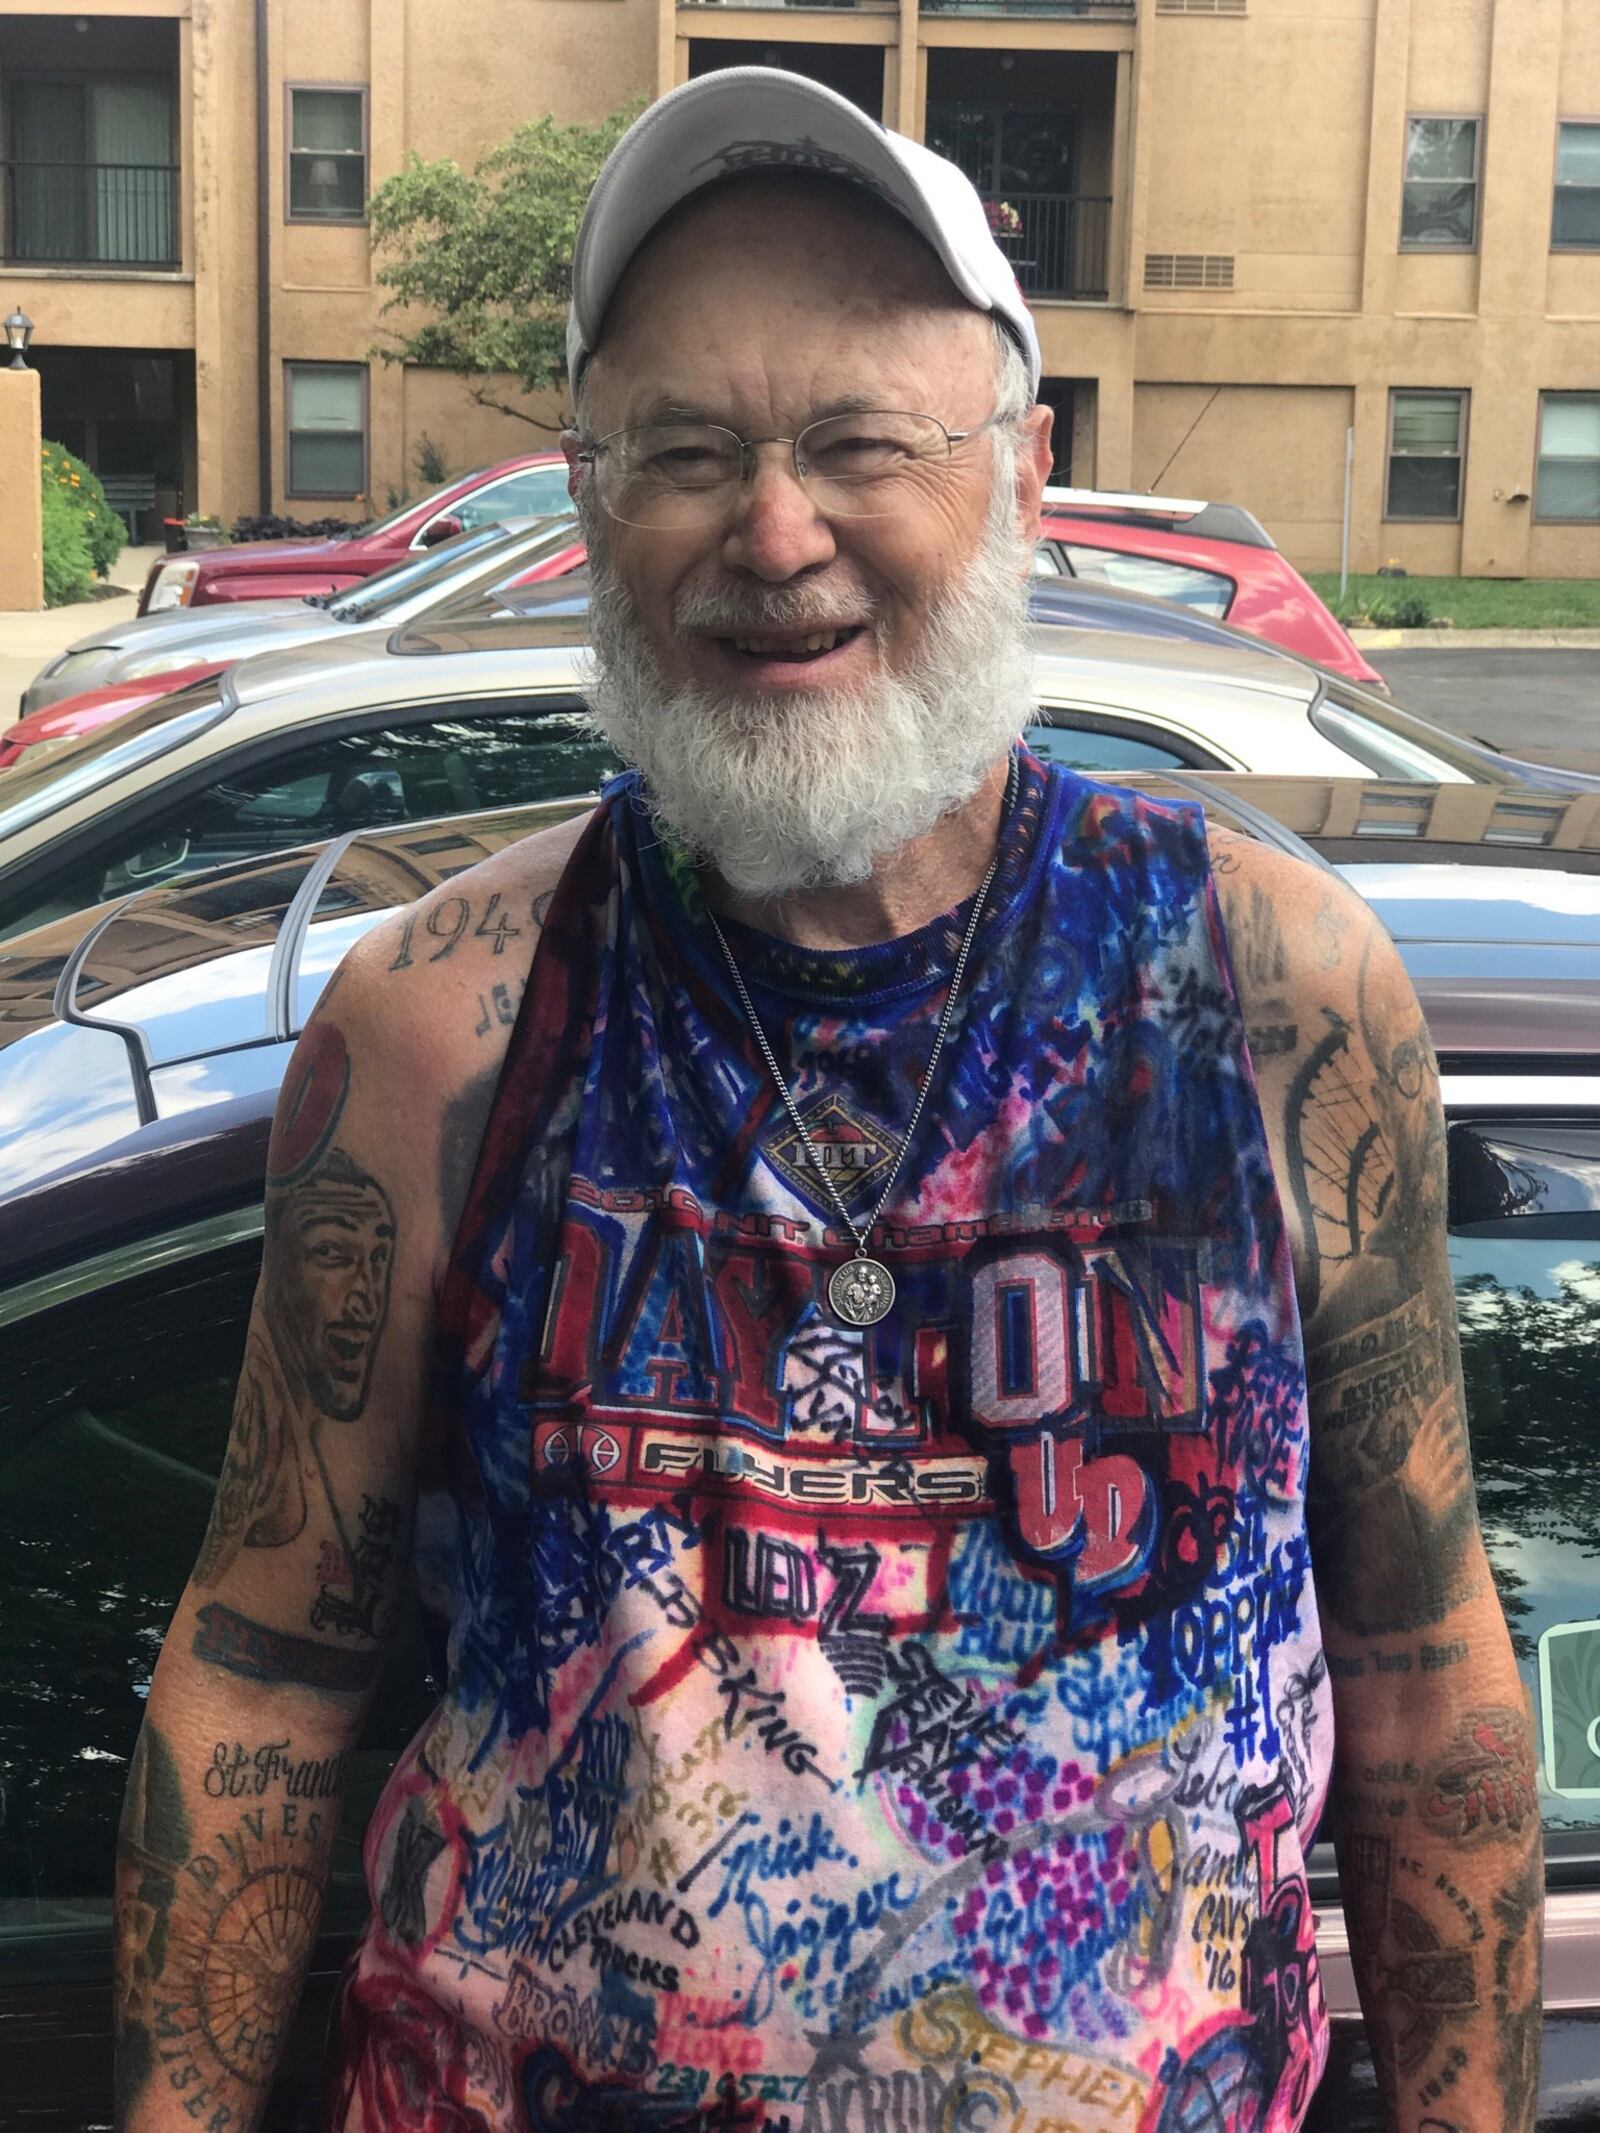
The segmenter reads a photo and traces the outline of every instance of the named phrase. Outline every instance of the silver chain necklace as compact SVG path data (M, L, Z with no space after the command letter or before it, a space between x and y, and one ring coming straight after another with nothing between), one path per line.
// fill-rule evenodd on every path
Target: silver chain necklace
M833 1271L828 1284L829 1303L839 1321L856 1329L881 1322L893 1306L897 1290L890 1270L870 1254L868 1244L896 1183L930 1093L952 1021L970 953L998 866L1017 781L1016 758L1011 757L1002 811L1001 836L977 894L958 953L931 1052L913 1108L885 1185L864 1227L857 1226L819 1156L770 1045L725 935L708 905L707 915L728 967L733 986L767 1068L779 1092L814 1175L819 1179L856 1246L853 1256Z

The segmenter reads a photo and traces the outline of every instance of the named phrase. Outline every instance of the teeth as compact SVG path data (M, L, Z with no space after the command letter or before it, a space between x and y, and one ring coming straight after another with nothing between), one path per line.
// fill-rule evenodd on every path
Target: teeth
M735 636L733 641L738 650L760 656L767 656L792 648L817 653L834 649L843 633L839 628L823 632L813 632L798 640L788 640L775 644L770 640L760 640L744 636Z

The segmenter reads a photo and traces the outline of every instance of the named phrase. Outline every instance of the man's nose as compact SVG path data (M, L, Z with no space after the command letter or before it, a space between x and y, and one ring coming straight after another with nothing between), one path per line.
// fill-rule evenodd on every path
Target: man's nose
M740 486L722 549L726 564L773 582L782 582L811 567L832 561L837 551L832 527L797 475L791 444L775 439L752 448L749 478Z

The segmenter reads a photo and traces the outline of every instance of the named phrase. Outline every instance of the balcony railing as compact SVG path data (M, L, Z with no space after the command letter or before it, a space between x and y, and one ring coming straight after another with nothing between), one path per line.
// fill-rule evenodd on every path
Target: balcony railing
M11 161L5 164L5 260L17 264L140 266L169 267L178 264L177 165L139 165L53 161Z
M1022 226L1014 235L997 230L997 240L1011 262L1024 296L1088 301L1105 301L1109 293L1108 266L1111 199L1105 196L1020 192L987 201L993 220L1001 205L1011 207Z

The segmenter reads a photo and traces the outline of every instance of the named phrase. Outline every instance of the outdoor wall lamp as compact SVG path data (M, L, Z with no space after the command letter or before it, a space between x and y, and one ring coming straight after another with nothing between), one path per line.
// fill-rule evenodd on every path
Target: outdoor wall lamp
M12 351L11 369L26 369L25 352L30 342L33 330L33 321L18 307L3 321L7 341Z

